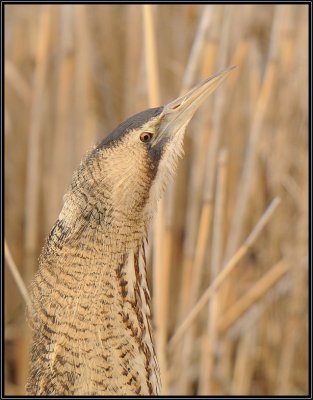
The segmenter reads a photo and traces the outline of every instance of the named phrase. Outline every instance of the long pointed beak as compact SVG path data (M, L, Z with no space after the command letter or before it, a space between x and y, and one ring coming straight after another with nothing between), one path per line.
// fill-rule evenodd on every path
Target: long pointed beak
M198 108L209 96L224 80L228 75L231 70L236 67L230 67L209 77L198 84L186 94L172 101L164 106L163 113L163 118L160 129L160 133L157 141L166 135L171 136L175 135L179 131L185 128Z

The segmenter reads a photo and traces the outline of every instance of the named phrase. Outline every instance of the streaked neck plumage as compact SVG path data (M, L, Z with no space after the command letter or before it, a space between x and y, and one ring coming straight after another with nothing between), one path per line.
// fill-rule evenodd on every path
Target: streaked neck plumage
M146 185L142 185L142 191L134 193L133 198L123 198L125 184L133 184L131 175L126 170L114 177L115 165L110 172L103 171L101 165L109 167L109 163L100 163L96 156L89 156L74 175L71 187L65 198L64 206L43 250L39 270L32 286L33 311L31 320L35 330L32 368L28 389L31 394L125 394L158 394L160 385L158 368L155 355L150 324L150 294L147 286L144 243L149 214L145 208ZM110 157L109 152L102 157ZM122 180L116 184L117 177ZM144 170L142 176L148 176ZM115 179L114 186L110 181Z

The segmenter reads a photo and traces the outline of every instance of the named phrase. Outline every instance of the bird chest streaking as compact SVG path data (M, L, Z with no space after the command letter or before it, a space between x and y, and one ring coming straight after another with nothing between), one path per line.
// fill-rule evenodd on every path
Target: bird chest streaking
M160 376L153 341L153 334L150 319L150 297L146 275L145 244L147 224L151 218L169 177L174 173L178 158L182 153L183 136L187 125L198 107L226 76L228 69L202 82L188 93L164 106L147 110L135 115L124 122L86 156L73 176L69 190L65 196L63 208L47 240L40 258L40 266L31 286L31 306L29 310L29 317L33 331L33 341L31 353L31 365L27 388L29 395L152 395L160 393Z

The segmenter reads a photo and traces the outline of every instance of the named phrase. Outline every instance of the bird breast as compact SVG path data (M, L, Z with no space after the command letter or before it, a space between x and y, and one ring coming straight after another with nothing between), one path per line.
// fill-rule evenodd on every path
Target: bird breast
M150 323L150 298L146 276L144 245L130 246L127 252L122 253L120 247L121 240L117 240L116 247L106 241L103 233L92 233L87 230L82 232L80 241L65 240L57 253L53 238L60 236L61 227L56 227L50 241L49 248L55 248L54 252L44 256L32 288L33 309L32 320L35 333L32 354L32 367L28 391L32 394L70 394L75 395L122 394L158 394L160 385L158 367L155 354Z

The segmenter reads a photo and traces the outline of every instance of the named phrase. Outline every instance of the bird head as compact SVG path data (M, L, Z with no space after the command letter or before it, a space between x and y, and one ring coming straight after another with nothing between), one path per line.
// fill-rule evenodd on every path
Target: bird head
M97 146L89 155L84 163L84 173L92 177L93 187L89 187L90 191L96 192L105 199L106 210L110 215L117 214L123 215L123 221L128 216L132 221L147 220L156 208L156 204L162 193L170 176L174 173L178 158L182 155L183 139L186 127L197 109L227 76L231 68L229 68L208 78L201 82L186 94L160 107L148 109L133 116L122 123ZM87 182L81 178L81 182Z

